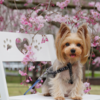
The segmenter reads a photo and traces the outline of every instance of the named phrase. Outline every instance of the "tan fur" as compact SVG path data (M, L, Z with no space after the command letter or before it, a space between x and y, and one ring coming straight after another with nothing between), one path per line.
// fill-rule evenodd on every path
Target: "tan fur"
M70 33L70 30L66 24L61 24L60 30L59 31L56 37L55 43L57 58L54 63L53 66L53 70L56 70L65 66L69 62L74 65L72 66L73 78L73 84L69 84L68 81L70 79L69 70L67 70L57 74L55 78L50 78L50 82L49 83L50 87L46 87L49 88L45 90L49 90L49 93L57 100L64 100L64 95L66 94L71 98L77 100L81 100L82 98L83 93L83 89L82 74L82 68L83 64L85 64L88 58L90 50L90 37L87 29L87 25L85 24L84 24L80 27L76 33ZM70 51L73 49L75 49L75 56L72 56L72 52ZM66 47L66 43L69 43L68 47L67 45ZM79 43L82 46L78 46Z

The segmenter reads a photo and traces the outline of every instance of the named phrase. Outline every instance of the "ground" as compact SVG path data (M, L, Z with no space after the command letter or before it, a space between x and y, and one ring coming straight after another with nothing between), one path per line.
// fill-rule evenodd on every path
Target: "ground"
M26 86L18 84L16 84L12 83L14 84L11 83L6 84L8 85L8 89L9 93L10 96L21 95L23 95L29 87L31 85ZM90 94L93 94L100 95L100 85L98 86L91 86L91 90ZM38 92L41 92L41 89L38 89ZM30 94L30 92L27 93Z

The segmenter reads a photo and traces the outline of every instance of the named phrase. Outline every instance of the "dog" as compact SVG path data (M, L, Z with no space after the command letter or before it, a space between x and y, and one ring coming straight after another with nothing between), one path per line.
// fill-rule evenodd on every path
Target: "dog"
M42 94L45 96L49 96L49 95L53 96L55 100L62 100L66 99L63 97L67 95L70 98L76 100L81 100L84 92L84 86L82 80L82 68L83 66L86 62L89 56L90 52L90 34L88 33L87 24L84 24L79 27L76 33L71 33L71 31L69 27L64 23L62 23L56 37L55 42L56 52L57 58L54 63L53 66L48 70L54 71L67 65L67 64L69 61L72 65L72 76L73 84L70 84L69 82L70 78L69 71L67 70L57 74L54 78L53 75L47 75L46 81L44 83L42 87Z

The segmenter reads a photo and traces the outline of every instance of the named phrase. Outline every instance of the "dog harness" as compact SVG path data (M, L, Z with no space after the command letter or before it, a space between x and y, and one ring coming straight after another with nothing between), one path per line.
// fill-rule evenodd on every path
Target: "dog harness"
M64 67L59 69L56 71L50 71L47 69L37 80L24 94L25 96L26 94L26 93L32 89L34 87L35 87L36 84L39 83L45 74L53 74L54 78L56 75L56 74L64 71L69 69L70 79L68 83L71 84L73 84L72 75L72 64L70 63L68 63L67 66Z
M53 74L54 78L56 75L56 74L64 71L69 69L70 78L69 83L72 84L73 84L72 77L72 67L71 63L68 63L67 66L64 67L59 69L56 71L47 71L48 74Z

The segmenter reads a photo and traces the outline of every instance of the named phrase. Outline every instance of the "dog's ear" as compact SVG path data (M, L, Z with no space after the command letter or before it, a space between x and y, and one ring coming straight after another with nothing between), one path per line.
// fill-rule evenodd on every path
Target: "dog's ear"
M77 33L78 34L81 39L82 37L83 42L83 46L81 58L81 63L84 64L85 64L89 56L90 52L91 42L90 38L90 34L88 33L87 24L84 24L78 28Z
M87 26L86 22L85 24L84 24L78 28L77 33L80 35L84 35L85 39L88 33Z
M60 30L59 28L60 37L62 37L65 32L70 33L70 29L69 28L65 23L61 23Z

